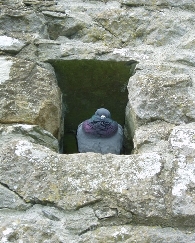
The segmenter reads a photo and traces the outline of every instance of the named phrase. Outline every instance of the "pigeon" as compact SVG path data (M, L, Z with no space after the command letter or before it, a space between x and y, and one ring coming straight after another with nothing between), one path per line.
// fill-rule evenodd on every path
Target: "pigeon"
M77 132L77 136L78 150L80 153L91 152L99 153L104 154L110 153L115 154L120 154L122 149L123 143L123 130L122 126L115 121L111 119L111 115L110 113L107 109L103 108L99 108L91 118L82 122L78 127Z

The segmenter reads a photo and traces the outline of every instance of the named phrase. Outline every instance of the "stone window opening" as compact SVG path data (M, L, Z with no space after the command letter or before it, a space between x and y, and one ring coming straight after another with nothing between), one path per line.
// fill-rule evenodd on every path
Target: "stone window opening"
M50 62L54 68L59 86L63 95L63 109L64 135L61 140L60 145L60 152L66 154L78 153L76 134L78 125L83 121L90 118L98 108L103 107L107 109L111 112L112 119L118 122L124 129L125 117L125 110L128 100L128 95L127 86L129 79L133 74L137 63L136 61L109 61L87 60L54 60ZM130 146L125 146L125 138L124 141L124 145L123 154L130 154L133 142L129 140Z

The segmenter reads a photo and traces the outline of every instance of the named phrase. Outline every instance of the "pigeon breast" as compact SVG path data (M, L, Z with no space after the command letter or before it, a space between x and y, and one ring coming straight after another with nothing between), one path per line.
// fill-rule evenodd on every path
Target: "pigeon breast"
M118 123L109 118L105 118L103 119L100 117L95 115L91 118L87 120L82 123L82 128L85 133L96 136L97 137L110 137L117 133L118 127Z

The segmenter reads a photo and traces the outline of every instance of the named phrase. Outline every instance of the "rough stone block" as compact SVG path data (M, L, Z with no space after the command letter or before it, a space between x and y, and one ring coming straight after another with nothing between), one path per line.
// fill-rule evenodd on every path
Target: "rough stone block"
M56 81L54 74L49 70L41 67L35 63L27 61L21 59L2 57L0 59L2 66L3 72L1 73L0 88L0 97L3 97L0 101L0 123L20 123L38 125L46 130L50 132L55 136L58 137L59 130L61 121L61 95L58 87Z

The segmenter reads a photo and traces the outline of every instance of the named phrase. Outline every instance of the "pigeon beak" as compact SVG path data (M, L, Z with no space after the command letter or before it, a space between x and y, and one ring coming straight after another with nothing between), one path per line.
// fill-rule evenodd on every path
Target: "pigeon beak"
M105 115L101 115L101 119L104 119L106 116Z

